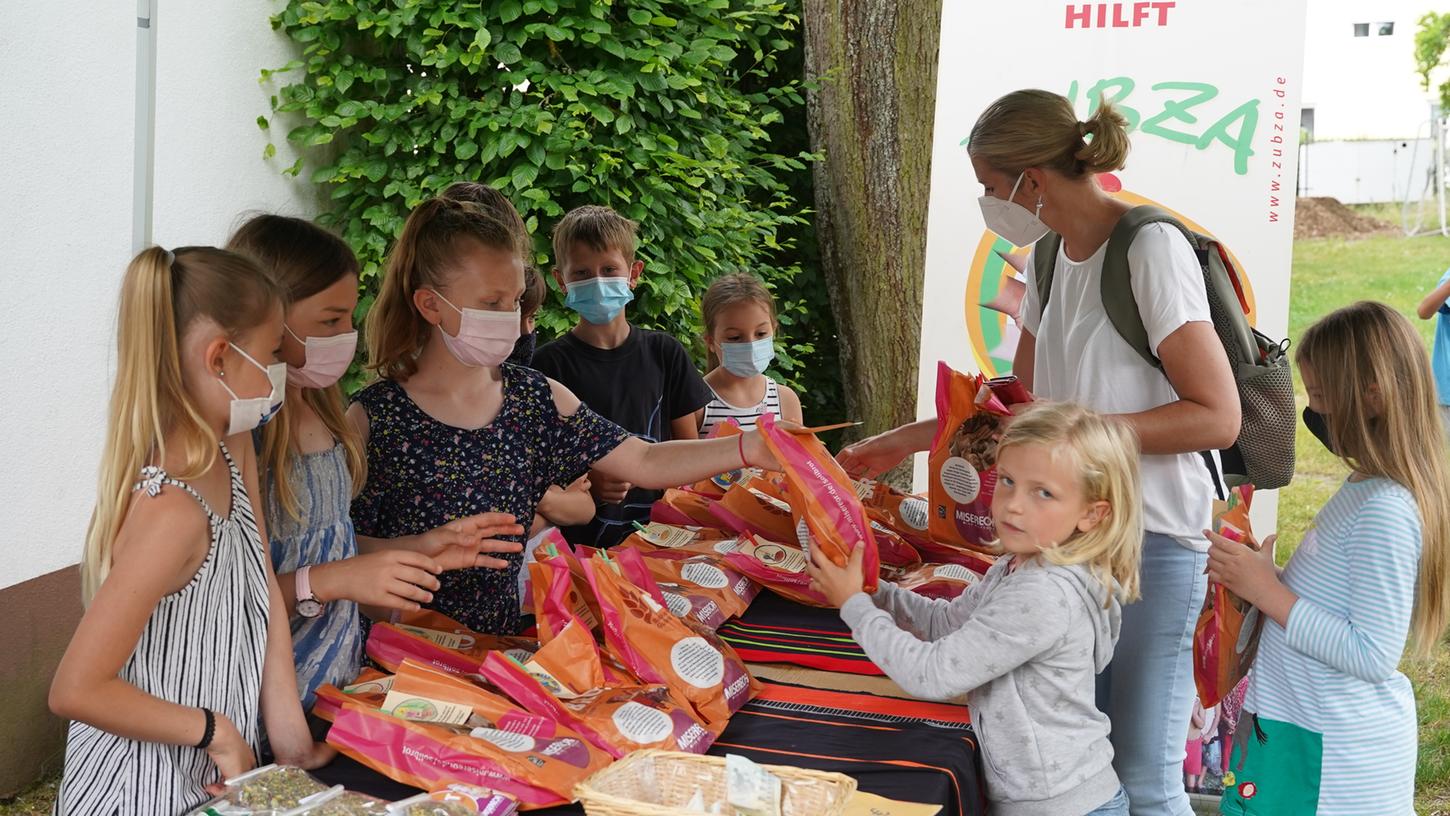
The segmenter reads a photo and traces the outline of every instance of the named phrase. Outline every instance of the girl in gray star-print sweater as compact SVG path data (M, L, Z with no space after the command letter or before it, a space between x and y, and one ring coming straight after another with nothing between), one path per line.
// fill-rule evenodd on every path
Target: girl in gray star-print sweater
M1014 419L1000 442L993 512L1004 553L982 579L953 601L929 599L883 581L874 596L859 591L845 599L840 612L868 656L910 695L948 701L966 695L983 753L989 799L995 816L1073 816L1127 813L1127 798L1114 771L1109 719L1095 706L1095 678L1110 662L1119 633L1120 602L1136 597L1142 534L1135 436L1121 424L1072 405L1037 404ZM812 574L823 586L833 584L831 567L815 566Z
M993 814L1079 816L1112 799L1120 785L1113 768L1108 718L1095 707L1095 675L1109 664L1118 635L1120 608L1115 599L1104 609L1105 589L1083 566L1054 566L1036 559L1011 572L1012 558L1003 558L970 590L951 602L928 598L883 582L875 595L856 594L840 610L866 654L909 694L926 699L950 700L968 693L974 728L981 744Z

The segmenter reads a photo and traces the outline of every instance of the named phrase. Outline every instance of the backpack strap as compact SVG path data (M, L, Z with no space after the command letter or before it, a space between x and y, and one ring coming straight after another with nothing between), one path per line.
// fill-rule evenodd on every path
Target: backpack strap
M1034 280L1039 306L1039 320L1045 312L1050 295L1055 271L1056 260L1062 243L1062 237L1054 232L1049 232L1035 243L1032 255L1034 270Z
M1134 239L1141 228L1154 223L1170 224L1182 232L1192 249L1198 254L1198 242L1195 235L1173 216L1161 208L1149 205L1133 207L1121 217L1108 238L1101 276L1101 298L1104 309L1116 331L1146 363L1161 370L1161 361L1152 353L1147 332L1132 289L1128 253Z

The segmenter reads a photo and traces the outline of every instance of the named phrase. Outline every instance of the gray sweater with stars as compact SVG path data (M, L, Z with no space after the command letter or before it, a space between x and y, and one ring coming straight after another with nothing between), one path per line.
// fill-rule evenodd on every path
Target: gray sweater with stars
M842 606L841 615L868 656L908 693L924 699L951 700L967 694L974 727L982 748L992 812L998 816L1081 816L1108 802L1121 786L1112 766L1109 719L1095 707L1095 677L1110 661L1119 632L1120 605L1086 567L1051 565L1039 558L1025 559L1014 571L1008 568L1019 556L1001 558L981 580L952 602L926 598L883 581L874 597L859 592Z

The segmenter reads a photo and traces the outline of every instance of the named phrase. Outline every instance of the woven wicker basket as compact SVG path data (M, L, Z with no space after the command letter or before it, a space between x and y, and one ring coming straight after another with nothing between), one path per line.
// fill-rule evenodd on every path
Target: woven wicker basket
M727 814L733 812L726 807L725 759L718 757L653 750L635 752L601 770L579 785L575 792L588 816L708 816L712 813ZM844 775L782 766L762 766L782 780L782 816L840 816L856 790L856 780ZM686 808L693 799L705 809Z

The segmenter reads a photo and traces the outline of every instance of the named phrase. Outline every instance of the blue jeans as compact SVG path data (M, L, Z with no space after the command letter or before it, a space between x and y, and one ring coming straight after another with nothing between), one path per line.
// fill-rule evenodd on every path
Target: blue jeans
M1109 801L1084 816L1129 816L1129 801L1126 791L1120 787L1118 793Z
M1171 537L1149 532L1145 537L1140 572L1141 599L1123 608L1120 636L1112 663L1097 679L1097 705L1112 721L1111 739L1115 753L1114 766L1128 794L1132 816L1193 816L1184 785L1185 738L1196 692L1192 666L1192 635L1205 598L1207 554L1188 550Z

